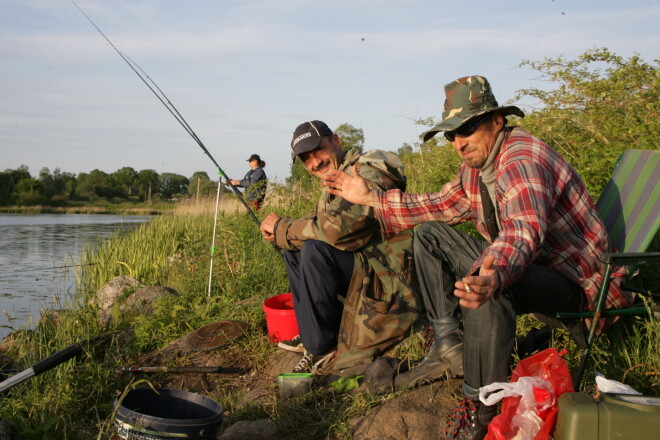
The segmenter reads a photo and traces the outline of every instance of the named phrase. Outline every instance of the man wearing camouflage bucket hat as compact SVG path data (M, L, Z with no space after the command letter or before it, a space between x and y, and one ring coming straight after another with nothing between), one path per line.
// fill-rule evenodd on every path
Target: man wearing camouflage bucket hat
M464 398L449 419L447 439L481 439L486 435L488 423L496 415L496 408L483 405L479 400L479 388L494 382L505 382L510 372L510 356L514 341L517 314L593 310L605 269L596 256L610 250L608 235L583 182L573 167L557 152L537 138L518 127L507 127L506 115L524 116L515 106L499 106L486 79L479 76L462 77L445 86L446 99L441 122L423 135L425 141L441 132L463 161L455 179L443 186L439 192L430 194L408 194L398 190L378 191L366 187L359 177L335 171L327 175L325 184L331 193L355 203L374 207L385 237L421 224L414 235L414 256L422 297L437 338L421 364L396 379L403 386L437 378L443 369L451 374L462 369ZM626 307L633 299L621 291L620 284L625 271L621 268L615 272L607 300L607 307ZM471 220L485 241L477 239L450 226ZM579 320L568 326L578 345L584 345L584 326ZM463 334L458 330L461 317L463 321ZM463 350L462 363L455 353ZM600 331L610 323L601 321Z
M517 106L499 106L493 94L486 78L479 76L462 77L445 86L446 99L442 116L442 121L422 136L425 143L440 131L451 132L477 117L496 111L500 112L502 116L513 115L524 117L524 113Z

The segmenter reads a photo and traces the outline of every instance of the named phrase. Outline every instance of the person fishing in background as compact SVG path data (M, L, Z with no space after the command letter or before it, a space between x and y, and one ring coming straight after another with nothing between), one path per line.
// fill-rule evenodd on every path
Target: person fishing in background
M246 188L245 193L248 204L255 210L259 210L265 197L267 184L267 177L265 172L263 169L266 165L265 161L262 160L258 154L252 154L248 160L247 160L251 169L247 173L242 180L229 180L230 183L235 186Z

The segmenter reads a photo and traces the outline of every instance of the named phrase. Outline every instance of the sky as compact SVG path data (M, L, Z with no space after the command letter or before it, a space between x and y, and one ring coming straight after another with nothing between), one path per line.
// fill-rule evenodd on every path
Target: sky
M552 86L536 72L518 65L524 60L538 61L559 56L572 59L592 48L605 47L623 58L638 54L650 64L660 53L660 1L566 0L452 1L440 0L187 0L76 0L79 5L119 50L138 64L165 93L228 176L239 180L249 169L246 160L255 152L265 161L268 178L281 182L290 174L290 140L297 124L314 119L324 120L332 129L345 122L364 131L366 149L398 150L404 143L414 144L424 129L413 122L420 117L440 117L444 100L443 86L459 77L477 74L487 77L500 104L506 102L521 88ZM190 176L200 170L217 177L216 166L138 77L69 0L0 0L0 171L26 165L34 177L44 167L77 174L98 169L110 173L127 166ZM535 103L520 103L524 110Z

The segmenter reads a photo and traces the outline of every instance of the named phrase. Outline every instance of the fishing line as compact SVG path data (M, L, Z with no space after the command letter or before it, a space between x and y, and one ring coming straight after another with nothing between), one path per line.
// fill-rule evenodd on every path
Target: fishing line
M84 11L80 7L74 0L70 0L74 5L90 23L103 37L108 43L119 55L124 61L151 91L177 121L196 142L217 168L219 179L219 183L218 192L220 188L220 183L223 176L227 181L225 184L229 186L255 222L259 228L261 223L243 197L237 187L232 184L227 176L218 163L213 157L200 139L168 97L149 75L135 62L119 50ZM217 219L218 202L216 200L216 210L214 224L214 230L213 243L211 249L211 266L210 271L212 272L215 241L215 230ZM283 259L285 259L281 251L273 244L273 247ZM209 296L210 294L211 280L209 280Z

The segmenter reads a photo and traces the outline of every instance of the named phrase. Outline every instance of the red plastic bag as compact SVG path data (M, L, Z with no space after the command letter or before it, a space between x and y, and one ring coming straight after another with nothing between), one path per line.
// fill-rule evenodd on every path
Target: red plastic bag
M557 413L557 399L562 393L574 391L572 380L566 363L555 349L551 348L542 351L520 361L513 372L510 383L496 383L480 388L480 400L490 406L504 398L501 413L492 420L488 427L488 433L484 440L547 440L556 421Z

